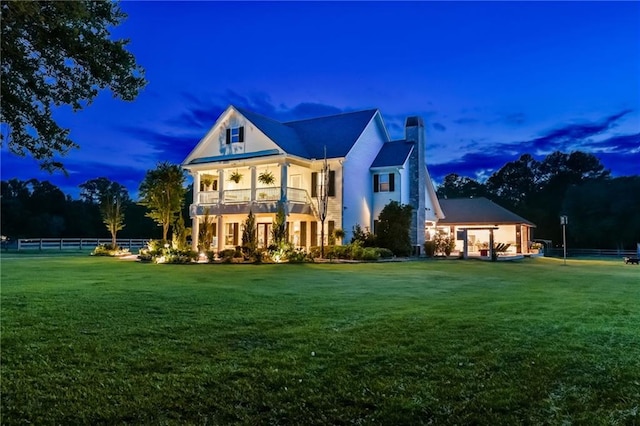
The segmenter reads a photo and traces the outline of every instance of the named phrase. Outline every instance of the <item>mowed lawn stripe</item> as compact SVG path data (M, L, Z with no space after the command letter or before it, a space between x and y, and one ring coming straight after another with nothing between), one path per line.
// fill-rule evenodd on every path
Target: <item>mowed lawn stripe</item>
M40 423L267 424L631 424L640 422L640 268L609 261L570 261L566 266L554 259L533 259L516 262L443 261L439 260L390 263L270 265L150 265L105 258L65 257L28 259L2 259L1 323L2 424Z

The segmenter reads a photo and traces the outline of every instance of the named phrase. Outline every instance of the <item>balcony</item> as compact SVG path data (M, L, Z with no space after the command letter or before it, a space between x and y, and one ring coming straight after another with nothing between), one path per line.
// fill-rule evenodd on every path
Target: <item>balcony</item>
M210 215L233 214L248 214L250 209L254 213L273 213L277 212L278 203L281 199L281 189L277 187L267 187L263 188L255 188L255 199L252 199L252 189L238 189L222 191L222 198L220 198L220 191L199 191L198 196L198 203L190 205L190 216L204 215L207 209ZM310 214L316 216L316 210L314 204L307 191L299 188L287 187L287 207L288 213Z

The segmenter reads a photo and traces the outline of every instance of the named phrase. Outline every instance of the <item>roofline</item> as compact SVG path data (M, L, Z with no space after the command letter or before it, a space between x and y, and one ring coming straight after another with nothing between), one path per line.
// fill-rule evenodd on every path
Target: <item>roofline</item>
M193 160L192 156L208 138L212 135L214 131L221 122L224 121L223 119L230 114L231 110L234 110L239 113L239 112L233 105L229 105L219 116L214 123L196 145L190 152L181 165L183 166L189 164Z

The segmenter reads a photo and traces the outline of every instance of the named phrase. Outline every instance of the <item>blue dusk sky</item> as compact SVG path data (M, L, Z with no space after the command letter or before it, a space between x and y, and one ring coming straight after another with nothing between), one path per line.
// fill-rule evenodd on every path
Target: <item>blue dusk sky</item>
M426 122L428 171L437 183L449 172L482 180L508 162L527 152L540 159L550 152L580 150L597 155L614 176L640 175L640 2L542 2L232 2L122 2L121 7L130 17L112 32L113 37L130 39L129 49L146 70L147 86L133 103L113 99L108 91L101 93L92 105L75 114L64 106L54 113L60 123L71 130L71 138L81 146L62 158L70 176L41 172L35 160L15 156L2 147L2 180L11 178L49 180L75 199L80 183L102 175L126 185L134 197L145 172L160 161L181 162L230 103L282 121L378 107L393 139L401 139L406 116L421 115Z

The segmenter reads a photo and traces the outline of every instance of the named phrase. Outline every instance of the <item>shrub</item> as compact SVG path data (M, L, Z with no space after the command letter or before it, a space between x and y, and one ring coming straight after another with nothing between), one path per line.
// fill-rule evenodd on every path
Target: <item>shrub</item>
M371 248L367 247L369 248L363 248L362 251L361 256L361 260L367 260L371 261L374 260L378 260L380 255L379 256L378 249L376 248Z
M130 253L129 249L119 248L118 246L114 246L110 244L103 244L98 246L92 251L91 255L96 256L119 256L126 255Z
M430 241L425 241L424 245L425 255L428 257L432 257L435 255L436 247L436 242L433 240L428 240Z
M165 248L160 255L155 257L155 262L158 263L183 264L187 264L197 260L200 255L196 252L188 249L186 250L182 250L171 248Z
M153 256L150 252L148 248L143 248L139 250L139 252L138 259L143 262L150 262L153 260Z
M353 232L353 236L350 243L360 242L363 247L372 247L376 245L376 239L375 235L367 231L364 231L360 225L358 223L352 228Z
M389 249L385 248L381 248L377 247L378 248L375 248L380 258L382 258L386 259L391 258L394 256L393 252Z
M218 256L223 262L230 263L233 258L234 258L236 254L236 250L234 249L224 249L218 253Z

